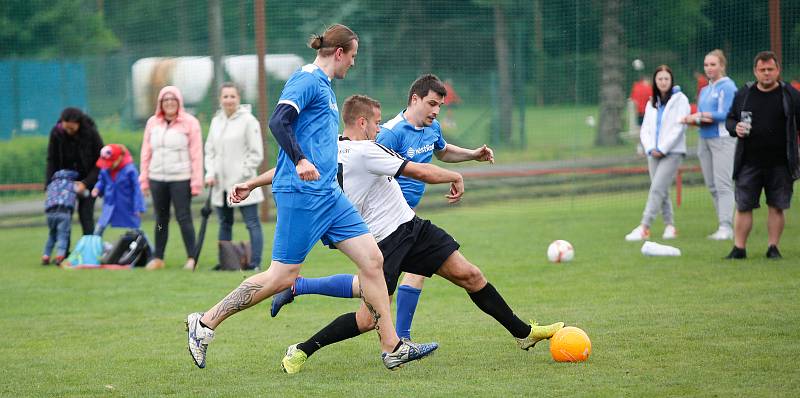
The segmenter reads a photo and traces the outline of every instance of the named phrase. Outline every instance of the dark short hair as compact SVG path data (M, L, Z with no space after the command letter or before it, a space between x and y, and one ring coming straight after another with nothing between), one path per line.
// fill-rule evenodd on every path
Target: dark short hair
M775 53L771 51L760 51L755 57L753 63L754 69L759 61L763 62L767 62L770 60L774 60L777 67L780 68L780 63Z
M372 113L375 108L380 109L381 107L380 103L376 100L364 95L352 95L345 100L343 106L342 115L345 125L350 125L356 121L359 117L363 117L367 118L373 116Z
M408 100L408 104L411 104L411 99L414 94L421 98L425 97L431 90L443 97L447 96L447 91L441 80L436 76L432 74L425 74L416 79L413 83L409 91Z

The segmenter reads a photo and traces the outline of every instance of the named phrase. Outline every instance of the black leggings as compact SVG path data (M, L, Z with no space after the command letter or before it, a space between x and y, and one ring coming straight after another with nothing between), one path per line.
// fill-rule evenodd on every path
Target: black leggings
M191 212L191 189L189 180L169 182L150 180L150 188L152 196L155 218L155 250L154 257L163 259L169 233L170 209L170 202L174 206L176 219L179 224L187 256L193 258L195 251L195 234Z
M77 210L79 219L82 229L84 235L92 235L95 227L94 218L94 214L95 198L90 196L88 197L79 196L77 202Z

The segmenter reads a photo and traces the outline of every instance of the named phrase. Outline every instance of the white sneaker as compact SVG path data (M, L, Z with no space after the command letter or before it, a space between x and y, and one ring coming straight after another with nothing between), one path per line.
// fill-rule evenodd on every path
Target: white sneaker
M645 229L640 225L635 228L628 234L624 237L626 241L639 241L646 240L650 238L650 230Z
M665 240L669 240L674 239L678 236L677 229L672 225L667 225L664 230L662 237Z
M648 256L680 256L681 254L680 249L670 246L648 241L644 243L641 249L641 254Z
M186 322L186 329L188 333L188 346L189 352L198 368L204 368L206 364L206 352L208 344L214 339L214 330L202 326L199 322L203 315L203 313L196 312L188 315Z
M720 240L731 240L733 237L733 233L731 229L723 227L720 227L717 231L707 237L709 239L722 241Z

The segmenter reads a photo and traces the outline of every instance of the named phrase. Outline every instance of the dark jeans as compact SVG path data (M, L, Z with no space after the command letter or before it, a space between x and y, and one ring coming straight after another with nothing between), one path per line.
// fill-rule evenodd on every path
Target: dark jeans
M53 211L46 213L47 223L49 230L48 239L46 242L43 253L45 256L50 256L54 247L56 250L56 256L65 256L69 247L69 243L71 231L71 225L72 211Z
M190 208L191 202L190 180L169 182L150 180L150 188L152 196L155 219L155 250L154 257L163 259L169 233L170 209L170 202L174 208L176 219L179 224L187 256L192 258L195 253L195 232Z
M263 237L262 230L258 214L258 204L239 207L243 219L247 227L250 237L251 248L252 254L249 268L260 267L263 248ZM226 200L222 207L216 207L220 223L218 236L218 240L232 241L232 228L234 220L234 213L233 208L229 207Z

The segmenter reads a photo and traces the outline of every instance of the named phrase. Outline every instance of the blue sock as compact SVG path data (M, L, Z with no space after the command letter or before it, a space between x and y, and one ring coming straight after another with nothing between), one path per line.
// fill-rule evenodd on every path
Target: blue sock
M396 321L396 331L399 337L410 339L410 331L413 318L422 290L406 285L400 285L398 288L396 303L397 308Z
M320 278L304 278L300 277L295 280L294 294L296 296L308 294L314 294L345 298L352 298L352 283L355 275L350 274L339 274Z

